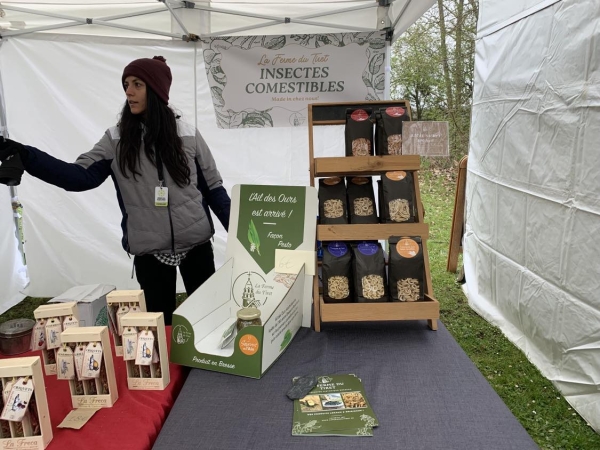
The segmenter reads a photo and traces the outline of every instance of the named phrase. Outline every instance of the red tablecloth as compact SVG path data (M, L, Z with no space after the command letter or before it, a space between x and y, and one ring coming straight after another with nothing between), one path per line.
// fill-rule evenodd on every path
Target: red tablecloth
M170 363L170 385L163 391L130 391L127 386L126 367L122 357L116 357L111 339L119 397L113 407L100 409L80 430L56 428L73 408L70 395L68 381L59 380L54 376L44 376L53 433L53 438L47 450L82 449L123 449L134 450L151 448L186 379L190 369ZM41 352L28 352L14 357L33 356L41 356ZM171 329L167 327L167 336L171 337ZM167 346L170 351L170 338Z

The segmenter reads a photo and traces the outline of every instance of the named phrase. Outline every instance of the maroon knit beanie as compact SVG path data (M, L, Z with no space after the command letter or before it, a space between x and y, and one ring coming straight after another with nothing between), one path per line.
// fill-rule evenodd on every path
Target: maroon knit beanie
M125 67L122 77L122 84L127 76L135 76L139 78L152 88L152 89L165 104L168 104L169 98L169 92L172 79L170 68L167 66L165 58L156 55L153 59L145 58L135 60Z

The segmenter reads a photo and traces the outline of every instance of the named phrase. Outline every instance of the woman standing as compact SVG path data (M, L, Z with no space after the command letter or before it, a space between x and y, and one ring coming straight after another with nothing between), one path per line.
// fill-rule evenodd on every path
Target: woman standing
M7 140L0 142L0 161L18 154L28 173L46 182L70 191L84 191L98 187L110 176L115 184L117 199L122 213L123 247L129 254L133 254L137 279L144 291L148 311L165 313L165 324L170 324L175 306L176 282L176 268L179 267L188 296L215 272L214 257L210 240L215 232L208 208L212 210L227 230L229 221L230 201L210 150L197 129L179 120L168 104L172 76L164 58L158 56L133 61L123 70L122 81L127 99L118 124L108 129L92 150L79 156L75 163L65 163L35 148Z

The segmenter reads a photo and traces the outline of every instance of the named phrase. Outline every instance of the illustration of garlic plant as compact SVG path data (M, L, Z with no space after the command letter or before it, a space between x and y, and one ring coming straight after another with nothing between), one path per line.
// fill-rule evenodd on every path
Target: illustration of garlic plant
M258 233L252 219L251 219L249 224L248 233L248 238L250 245L250 252L254 252L255 249L260 257L260 251L260 241Z
M316 420L312 420L308 422L304 424L303 424L299 422L294 423L292 431L293 434L301 434L308 433L312 432L317 429L321 427L315 424L318 422Z
M358 428L356 434L360 436L371 436L372 434L372 429L375 425L375 419L367 414L360 415L360 419L365 422L364 426L362 428Z

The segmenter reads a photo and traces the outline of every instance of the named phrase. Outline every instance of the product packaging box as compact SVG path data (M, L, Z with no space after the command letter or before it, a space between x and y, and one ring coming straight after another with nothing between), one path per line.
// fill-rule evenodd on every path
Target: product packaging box
M312 301L312 285L315 268L315 256L317 197L315 188L301 186L235 185L232 191L232 203L227 245L227 262L176 310L173 317L170 359L177 364L259 379L285 350L301 326L310 326ZM237 311L247 307L259 309L261 323L237 329Z
M115 286L104 284L93 284L73 287L60 295L50 300L49 303L77 302L77 308L79 323L79 327L100 326L108 326L108 321L106 295L111 291L115 290Z

